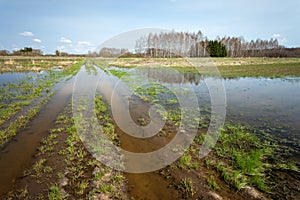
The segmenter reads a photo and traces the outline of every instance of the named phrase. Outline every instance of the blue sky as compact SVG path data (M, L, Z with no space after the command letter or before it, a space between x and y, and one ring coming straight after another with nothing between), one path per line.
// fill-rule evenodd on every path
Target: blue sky
M6 49L10 51L28 46L42 49L44 53L53 53L56 49L73 53L85 53L89 50L92 50L106 40L120 33L140 28L152 28L175 29L175 31L188 31L195 32L200 30L212 40L219 36L243 36L247 40L259 38L264 39L277 38L281 44L290 47L300 47L300 41L300 0L294 0L200 0L104 0L93 0L89 1L67 0L0 0L0 49Z

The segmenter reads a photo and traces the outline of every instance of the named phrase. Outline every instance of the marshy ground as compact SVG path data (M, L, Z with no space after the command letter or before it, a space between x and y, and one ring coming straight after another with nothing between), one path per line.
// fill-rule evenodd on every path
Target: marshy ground
M209 73L199 75L190 63L183 59L113 59L51 58L42 58L3 57L0 64L3 74L0 75L1 89L0 120L0 140L1 144L0 163L2 175L0 189L2 199L300 199L299 146L299 103L300 59L264 58L212 59L224 78L224 83L228 96L226 121L216 145L207 157L199 159L199 151L207 134L211 113L209 93L204 82ZM72 111L72 87L79 69L87 71L90 76L101 76L107 85L98 87L94 100L96 117L106 137L115 145L132 152L148 152L162 147L172 141L180 126L181 112L176 95L162 85L171 85L178 88L179 93L190 87L195 89L200 107L196 112L202 115L189 116L198 122L197 133L191 145L177 161L157 171L138 174L115 171L96 160L83 144L79 137ZM146 126L150 121L148 112L151 105L159 103L166 109L162 116L167 122L157 135L146 139L139 139L129 136L118 127L113 116L109 98L112 85L119 80L133 88L134 92L130 98L130 110L133 121L140 126ZM134 80L138 79L137 74L142 74L159 81L152 81L141 87L135 87ZM175 75L161 70L165 67L176 70ZM210 59L198 59L199 63L212 63ZM16 72L16 80L10 76L1 76ZM98 147L102 152L105 148Z

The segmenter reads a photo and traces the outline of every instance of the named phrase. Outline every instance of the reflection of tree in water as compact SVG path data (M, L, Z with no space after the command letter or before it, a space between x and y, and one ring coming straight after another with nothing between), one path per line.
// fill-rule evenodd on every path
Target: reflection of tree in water
M137 73L147 76L150 80L157 81L161 83L175 83L180 84L189 83L197 85L199 84L202 79L203 81L205 77L204 75L188 72L179 72L174 70L164 69L157 69L151 68L153 69L137 69Z

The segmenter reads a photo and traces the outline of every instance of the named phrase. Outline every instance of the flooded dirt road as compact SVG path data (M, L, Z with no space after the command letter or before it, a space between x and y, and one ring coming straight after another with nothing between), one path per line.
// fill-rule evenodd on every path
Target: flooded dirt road
M178 199L178 193L174 188L170 187L171 181L166 179L158 173L160 171L153 171L155 172L141 173L125 173L128 183L129 194L135 199L149 199L153 200L158 199ZM173 138L175 134L170 134L169 137L160 137L156 136L150 137L146 139L137 138L129 135L119 128L116 129L117 133L120 138L121 148L127 151L139 153L151 152L163 147L170 142ZM115 77L111 75L107 74L100 70L98 76L101 76L101 81L99 85L98 84L98 89L101 94L108 103L112 103L111 98L113 96L115 103L117 99L118 104L114 104L117 108L118 112L122 113L128 108L125 102L128 98L119 93L116 92L112 94L116 85L119 80ZM140 117L145 117L149 111L149 105L140 100L141 99L135 98L137 99L131 99L130 114L132 119L136 124L140 126L139 121L138 123ZM128 119L125 119L126 115L118 115L120 121L128 121ZM125 166L129 167L130 165L134 165L139 163L129 163L125 161ZM128 123L127 126L131 126ZM125 158L126 161L126 155Z
M49 132L49 129L53 127L54 121L58 115L64 108L70 100L72 92L73 86L73 79L69 80L70 81L59 83L55 88L56 92L45 106L42 107L40 112L37 117L33 119L27 127L19 132L13 140L6 145L1 149L0 158L0 195L4 194L11 190L14 186L14 182L18 177L22 176L25 169L32 164L31 159L35 152L42 138L46 136Z

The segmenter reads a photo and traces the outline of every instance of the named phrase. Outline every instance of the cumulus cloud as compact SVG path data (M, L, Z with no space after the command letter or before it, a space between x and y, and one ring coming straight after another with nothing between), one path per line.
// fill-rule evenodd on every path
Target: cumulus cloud
M26 37L31 37L35 35L33 33L28 31L25 31L19 34Z
M40 39L36 38L32 40L37 43L41 43L42 41Z
M64 37L61 37L60 40L60 42L68 44L71 44L73 42L69 39Z
M60 41L60 42L65 43L57 47L57 48L60 52L61 51L72 53L88 53L88 51L92 51L95 47L95 45L91 42L82 40L80 41L73 42L70 40L64 37L62 37Z
M279 34L280 33L274 33L272 36L273 38L278 40L279 43L283 43L287 42L287 39Z

